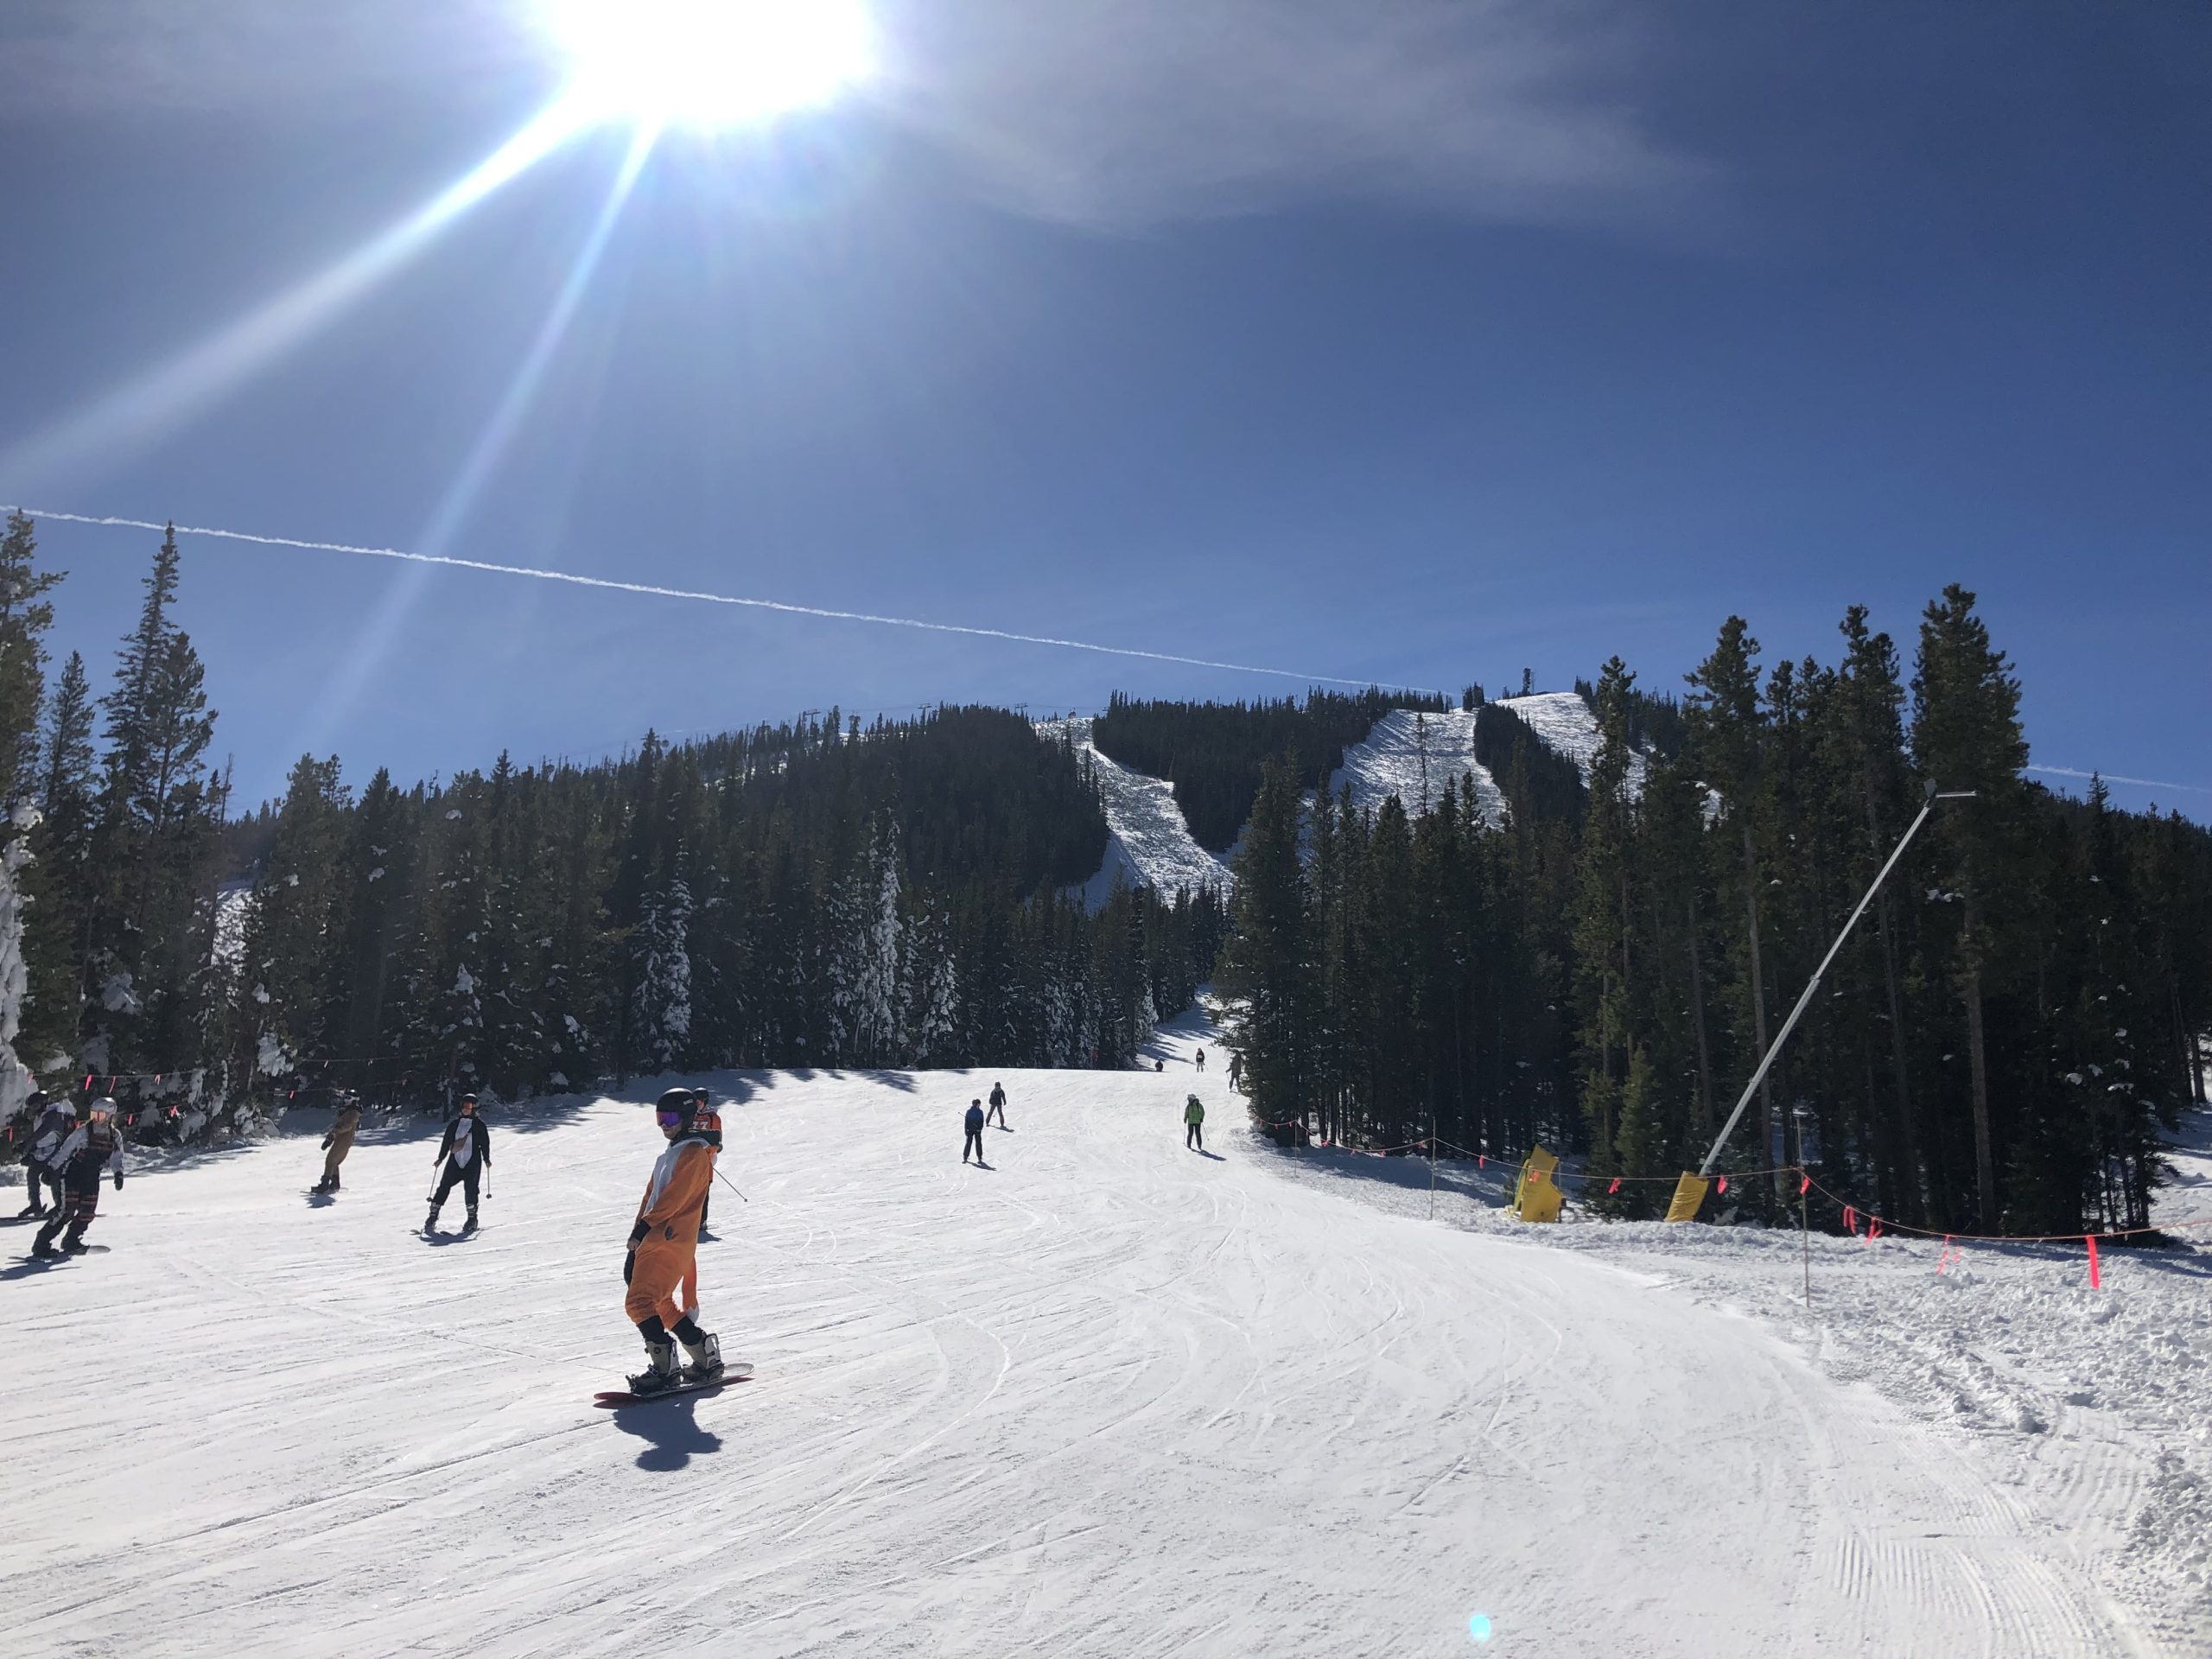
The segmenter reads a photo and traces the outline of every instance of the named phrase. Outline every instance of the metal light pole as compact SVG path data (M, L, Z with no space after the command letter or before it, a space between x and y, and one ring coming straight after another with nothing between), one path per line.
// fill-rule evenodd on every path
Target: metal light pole
M1791 1033L1810 1003L1830 965L1882 885L1939 801L1974 798L1975 791L1940 791L1932 781L1926 786L1923 806L1850 915L1778 1033L1772 1041L1698 1171L1696 1179L1701 1181L1709 1177L1728 1137L1733 1131Z

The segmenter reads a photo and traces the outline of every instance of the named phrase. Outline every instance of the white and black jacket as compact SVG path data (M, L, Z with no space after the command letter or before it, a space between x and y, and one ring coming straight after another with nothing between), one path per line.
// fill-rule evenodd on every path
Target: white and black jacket
M466 1169L473 1161L487 1171L489 1166L489 1141L487 1126L480 1116L471 1114L465 1117L458 1116L446 1126L437 1156L438 1162L452 1157L459 1167Z

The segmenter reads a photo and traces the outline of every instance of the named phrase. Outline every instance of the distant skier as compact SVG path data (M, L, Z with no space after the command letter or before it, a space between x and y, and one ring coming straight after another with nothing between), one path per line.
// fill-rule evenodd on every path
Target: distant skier
M1005 1117L1005 1111L1007 1097L1001 1084L995 1081L993 1089L988 1098L990 1109L986 1117L986 1126L994 1116L1001 1128L1008 1128Z
M52 1162L62 1177L63 1198L35 1239L30 1254L43 1260L61 1254L81 1254L87 1249L83 1235L97 1214L99 1179L104 1168L111 1173L116 1189L120 1192L124 1178L122 1137L115 1121L116 1104L111 1098L102 1096L92 1102L86 1123L73 1128L59 1147ZM60 1252L53 1247L56 1234L61 1235Z
M1193 1147L1203 1151L1202 1125L1205 1111L1199 1098L1194 1092L1187 1096L1183 1122L1186 1124L1186 1149Z
M55 1159L62 1144L76 1127L75 1107L66 1096L53 1101L42 1091L35 1091L26 1103L35 1115L26 1165L29 1203L18 1218L41 1217L46 1213L43 1188L51 1186L56 1210L63 1204L62 1175Z
M1205 1071L1205 1055L1203 1048L1199 1048L1196 1051L1195 1062L1197 1071L1202 1073Z
M719 1116L710 1109L709 1092L702 1089L693 1091L697 1103L693 1121L695 1132L717 1156L722 1146L722 1126ZM711 1183L707 1195L702 1198L698 1235L702 1240L709 1240L708 1217L711 1191Z
M456 1117L446 1126L434 1165L444 1165L443 1177L429 1199L429 1212L423 1230L426 1234L435 1231L441 1207L456 1185L463 1185L467 1212L462 1233L472 1233L478 1230L480 1183L489 1165L488 1128L476 1112L476 1096L466 1093L461 1099Z
M357 1098L349 1092L340 1096L332 1127L320 1145L327 1155L324 1172L321 1181L311 1190L317 1193L335 1193L340 1188L340 1167L348 1154L358 1134L361 1110Z
M1164 1073L1164 1058L1155 1059L1155 1073Z
M625 1268L625 1311L645 1342L648 1370L626 1379L632 1393L642 1395L709 1381L724 1372L718 1338L698 1325L696 1249L699 1224L717 1154L698 1128L699 1098L688 1089L664 1092L656 1109L657 1122L669 1144L655 1164L628 1241ZM675 1359L676 1343L681 1341L691 1363L679 1370Z
M1228 1084L1233 1092L1239 1089L1243 1066L1241 1053L1232 1051L1228 1071Z
M986 1118L982 1100L973 1100L965 1116L965 1135L962 1160L965 1165L969 1160L969 1154L972 1149L976 1164L982 1165L984 1161L982 1137Z

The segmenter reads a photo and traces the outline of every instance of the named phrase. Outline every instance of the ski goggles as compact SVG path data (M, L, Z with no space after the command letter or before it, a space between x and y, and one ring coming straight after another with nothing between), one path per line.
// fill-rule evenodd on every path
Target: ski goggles
M684 1121L685 1114L676 1110L661 1110L657 1113L657 1120L659 1125L664 1128L680 1127Z

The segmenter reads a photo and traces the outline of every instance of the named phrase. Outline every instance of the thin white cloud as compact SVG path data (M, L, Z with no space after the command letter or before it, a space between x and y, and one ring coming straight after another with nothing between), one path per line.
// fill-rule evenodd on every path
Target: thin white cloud
M0 502L0 512L22 512L35 520L156 532L172 529L176 537L207 538L271 548L340 554L401 562L417 567L442 567L638 595L765 611L784 614L969 637L1326 684L1364 688L1376 682L1012 631L988 626L954 623L805 605L757 597L734 595L385 547L283 537L221 528L175 524L118 516L81 514Z
M404 97L429 88L447 96L517 68L527 73L545 59L544 43L526 24L526 0L447 0L442 4L406 4L398 0L12 0L0 10L0 109L15 119L51 114L288 110L319 105L335 95Z
M1647 14L1616 0L873 0L880 49L874 104L896 124L953 156L981 194L1011 212L1065 224L1113 231L1326 200L1386 202L1518 223L1624 223L1674 220L1702 194L1703 164L1656 142L1639 112L1656 75ZM349 98L397 110L423 99L447 101L508 79L550 85L558 66L529 0L16 0L0 10L0 108L19 118L49 109L283 110Z
M1315 199L1397 201L1494 219L1551 223L1663 217L1697 190L1702 168L1655 143L1632 102L1639 37L1620 12L1579 0L879 0L888 73L884 99L893 111L962 157L1003 206L1046 219L1107 229L1241 213Z
M2031 765L2024 768L2026 772L2086 781L2094 778L2101 778L2106 783L2196 793L2212 793L2212 787L2150 779L2056 766Z

